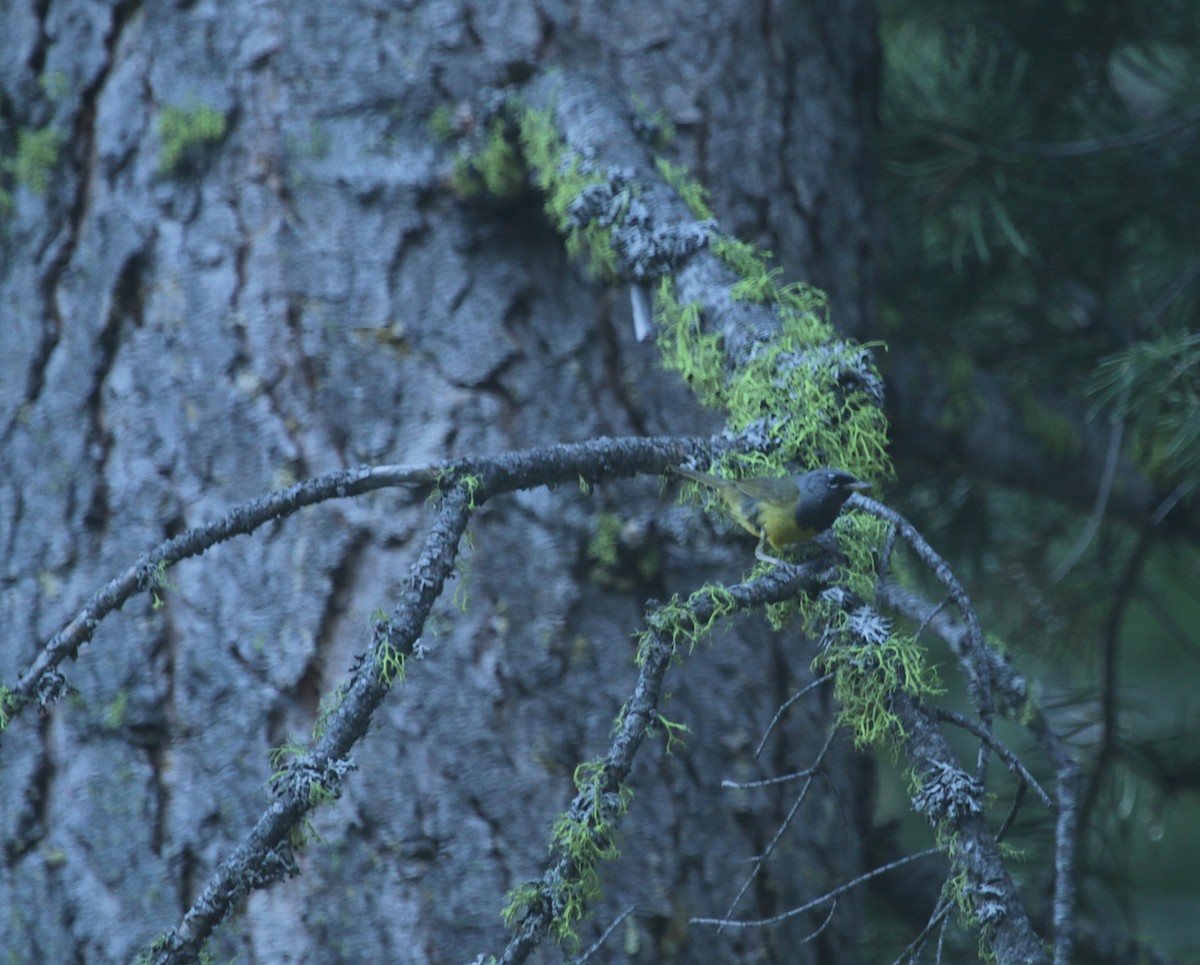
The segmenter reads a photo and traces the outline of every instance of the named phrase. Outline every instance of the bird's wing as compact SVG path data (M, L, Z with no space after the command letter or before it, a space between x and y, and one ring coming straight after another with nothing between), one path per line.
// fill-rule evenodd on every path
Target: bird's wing
M800 495L794 479L790 477L770 478L756 477L733 481L734 485L739 491L755 500L781 506L789 506L796 502Z

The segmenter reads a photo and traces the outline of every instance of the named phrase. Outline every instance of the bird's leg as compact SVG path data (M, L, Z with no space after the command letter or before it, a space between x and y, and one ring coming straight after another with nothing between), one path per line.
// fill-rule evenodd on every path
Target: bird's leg
M767 537L766 531L762 530L760 534L760 538L755 551L755 556L758 560L782 566L786 564L781 560L766 553L765 549Z

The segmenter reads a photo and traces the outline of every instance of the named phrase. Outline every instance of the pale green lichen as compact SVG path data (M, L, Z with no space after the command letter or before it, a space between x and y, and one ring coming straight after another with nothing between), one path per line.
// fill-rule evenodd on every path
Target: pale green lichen
M511 927L531 909L546 906L551 910L549 932L557 942L572 947L578 942L576 927L601 895L599 864L619 857L616 824L627 811L633 791L625 785L609 786L607 766L602 760L579 764L574 775L577 797L570 810L557 818L552 831L550 853L568 861L570 874L550 877L544 882L527 882L509 892L502 918L506 926Z
M599 280L614 280L617 274L615 253L612 246L612 225L622 217L627 200L623 201L620 191L615 196L616 210L611 211L605 224L594 217L581 222L571 209L587 189L606 185L610 179L605 171L588 164L569 148L556 129L550 110L525 109L519 114L518 125L522 151L533 175L535 184L545 195L544 209L557 230L565 236L567 252L574 258L586 254L591 274ZM636 194L636 185L628 190Z
M656 641L666 644L674 654L691 653L697 644L708 638L719 621L737 610L736 600L726 587L719 584L704 584L682 601L676 593L668 602L657 607L647 618L647 626L640 636L636 662L640 666L644 663L648 650Z
M397 682L403 683L405 676L405 655L389 642L385 641L378 645L375 652L377 661L379 682L384 686L389 688Z
M890 708L891 696L898 691L921 697L941 693L935 672L926 665L924 649L909 634L893 634L882 642L863 640L849 634L833 642L814 660L814 671L823 674L832 673L838 707L838 723L850 730L856 746L895 749L897 742L905 736L901 724Z
M460 154L456 156L452 176L452 184L459 193L468 196L484 192L501 199L514 197L524 189L526 182L526 171L521 159L501 120L489 123L483 145L471 154Z
M13 717L26 701L17 695L8 686L0 685L0 734L6 730Z
M719 334L703 332L701 306L697 301L681 306L674 297L674 281L668 276L660 280L657 296L658 345L664 369L677 372L689 387L703 403L715 408L723 405L727 398L724 370L725 356Z
M588 546L588 558L604 567L612 567L617 564L620 539L624 524L620 516L612 513L601 513L596 520L596 529Z
M715 217L709 205L709 192L699 183L691 179L685 167L673 164L665 158L660 157L656 159L656 167L666 183L673 187L698 221L710 221Z

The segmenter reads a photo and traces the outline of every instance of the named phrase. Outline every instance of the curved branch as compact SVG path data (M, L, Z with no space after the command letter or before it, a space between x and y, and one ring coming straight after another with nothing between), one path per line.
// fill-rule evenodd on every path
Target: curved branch
M390 618L376 623L370 646L339 693L341 702L310 749L279 770L270 780L275 799L243 840L219 866L180 923L150 947L147 960L160 963L193 961L214 929L246 893L297 873L292 844L310 810L340 795L342 778L353 766L349 753L366 731L372 717L396 679L403 679L404 660L413 653L431 610L455 564L459 543L475 507L490 496L520 488L579 479L592 482L611 477L662 471L684 459L701 444L691 440L661 439L606 439L548 447L495 457L458 460L436 471L430 467L363 469L310 481L234 509L215 524L190 531L158 548L124 574L124 582L84 613L112 613L136 588L136 578L150 557L161 560L197 554L209 546L312 503L400 483L440 481L445 492L419 558L412 566L406 587ZM100 617L78 617L68 626L81 626L89 638ZM61 645L56 649L48 646L41 656L59 659L78 650Z
M967 895L988 947L997 962L1027 965L1049 962L1040 937L1035 932L1001 856L999 846L983 815L982 787L962 769L939 728L934 715L902 691L894 694L892 708L905 732L901 744L915 774L923 783L913 803L955 845L948 854L954 867L965 876Z
M136 594L159 585L166 568L235 537L250 534L266 523L287 517L308 506L398 486L415 485L427 488L454 476L475 475L483 482L472 491L476 503L499 493L543 484L550 485L582 479L591 483L612 477L661 472L706 447L702 440L671 437L602 438L574 444L553 445L489 458L470 458L420 466L387 465L336 471L236 505L218 520L188 530L150 550L94 594L65 627L48 640L11 688L0 692L0 733L30 701L42 706L61 696L67 686L57 667L66 659L75 659L81 647L92 639L101 621Z

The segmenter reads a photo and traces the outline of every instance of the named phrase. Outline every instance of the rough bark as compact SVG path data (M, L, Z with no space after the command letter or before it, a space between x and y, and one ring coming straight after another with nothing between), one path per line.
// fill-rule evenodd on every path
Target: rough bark
M158 4L13 1L0 12L0 113L10 154L18 130L52 126L63 138L44 193L12 184L13 208L0 225L1 543L6 551L0 679L9 682L90 593L158 541L290 480L368 461L419 463L608 434L699 433L715 427L631 334L626 294L599 288L565 254L532 200L509 207L462 201L447 188L448 156L430 134L430 114L543 64L585 68L665 109L680 130L675 152L711 188L722 223L751 240L777 239L790 275L830 287L838 313L858 325L874 301L865 194L874 41L868 3L790 6L790 12L720 3L341 3ZM433 512L420 500L382 493L316 508L173 568L157 609L149 592L106 621L66 672L75 694L41 718L25 714L4 736L0 945L31 961L125 961L177 919L265 807L269 749L311 732L319 697L343 679L370 639L370 613L391 608ZM444 598L407 682L384 702L337 803L319 812L299 876L252 895L213 945L217 960L449 962L500 951L505 937L498 915L506 889L542 872L551 819L569 803L574 765L603 753L613 719L636 679L631 638L647 600L733 571L697 548L698 522L651 529L665 563L654 585L618 589L598 582L585 550L602 510L640 521L670 517L669 500L645 480L498 497L474 521L463 612ZM805 767L824 742L829 710L819 697L794 709L763 763L749 754L779 703L809 678L806 642L745 619L669 677L667 715L693 728L685 751L643 754L633 773L636 797L587 942L624 906L637 905L603 958L635 962L702 961L844 960L859 918L846 898L817 942L796 947L825 917L820 911L770 931L720 937L688 925L688 916L723 914L735 883L791 803L786 790L731 796L719 781ZM840 744L790 850L738 910L750 918L778 912L856 872L863 773ZM188 148L173 171L160 170L164 108L214 108L227 118L223 137Z

